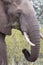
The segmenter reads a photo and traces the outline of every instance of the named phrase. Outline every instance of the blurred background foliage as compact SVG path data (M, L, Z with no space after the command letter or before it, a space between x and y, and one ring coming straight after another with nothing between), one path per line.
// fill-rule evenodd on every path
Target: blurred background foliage
M41 40L40 44L41 42L40 47L40 51L39 58L33 63L32 61L32 63L27 61L24 56L22 52L23 49L25 48L30 51L30 47L24 38L24 37L20 31L15 29L12 29L12 35L10 36L7 35L5 39L7 47L7 51L8 61L8 65L43 65L43 40ZM42 27L41 32L43 32L43 0L30 0L32 4L35 9L37 18L38 18L38 20Z
M36 15L38 20L42 27L43 27L43 0L31 0L31 2L36 12Z
M34 62L30 62L26 60L22 52L22 51L25 47L29 52L30 50L30 46L26 41L24 37L20 31L15 29L12 29L12 35L10 36L7 35L5 39L7 47L7 53L8 61L8 65L43 65L43 40L41 40L40 45L40 51L39 58ZM41 32L43 32L43 29L41 29Z

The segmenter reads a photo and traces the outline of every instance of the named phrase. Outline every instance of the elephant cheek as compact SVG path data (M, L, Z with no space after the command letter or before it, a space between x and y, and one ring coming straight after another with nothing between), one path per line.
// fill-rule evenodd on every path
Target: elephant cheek
M8 14L10 14L15 15L15 14L17 10L17 8L12 4L11 4L8 9Z
M22 32L24 32L28 33L29 28L28 21L25 20L25 16L21 14L20 19L20 27Z
M26 24L23 25L22 23L21 27L21 31L24 32L28 32L28 30L26 26L23 26Z

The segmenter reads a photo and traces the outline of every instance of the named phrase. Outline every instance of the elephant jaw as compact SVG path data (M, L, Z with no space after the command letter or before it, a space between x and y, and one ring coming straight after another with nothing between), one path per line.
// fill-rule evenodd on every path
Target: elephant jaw
M40 38L43 39L43 34L41 32L40 34Z
M25 32L23 32L24 36L26 40L31 46L35 46L35 44L31 42L29 38L28 37L27 33Z

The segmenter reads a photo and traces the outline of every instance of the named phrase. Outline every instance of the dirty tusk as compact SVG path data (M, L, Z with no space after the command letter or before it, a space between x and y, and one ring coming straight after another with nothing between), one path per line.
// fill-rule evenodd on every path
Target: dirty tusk
M43 39L43 34L41 32L40 34L40 38Z
M35 44L30 41L28 37L26 32L22 32L24 33L24 36L27 41L31 46L35 46Z

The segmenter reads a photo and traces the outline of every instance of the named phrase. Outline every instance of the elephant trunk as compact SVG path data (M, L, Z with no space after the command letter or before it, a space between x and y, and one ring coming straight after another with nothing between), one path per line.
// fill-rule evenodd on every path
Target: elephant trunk
M33 45L31 45L31 52L30 53L25 49L23 49L23 53L24 53L26 59L29 61L33 62L38 58L39 54L40 42L40 38L39 29L38 31L36 27L38 26L33 27L36 29L30 33L29 34L30 39L33 44L35 44L35 46Z
M28 30L29 32L27 33L26 31L27 34L29 35L29 39L30 39L30 41L33 43L32 45L30 44L31 46L30 47L31 47L31 51L29 53L27 49L24 49L22 50L25 57L28 61L33 62L36 61L37 58L38 58L39 55L39 50L40 50L40 31L39 31L39 25L37 21L36 22L34 21L34 22L29 22L28 27L29 29ZM31 29L30 29L31 28ZM29 33L29 34L28 33Z
M40 43L40 40L39 40L40 39L40 36L39 33L35 31L35 32L33 32L34 34L31 35L34 35L35 34L35 36L31 36L30 39L33 44L30 44L31 45L31 52L29 53L26 49L23 49L23 53L24 53L25 57L28 61L34 62L38 57L39 56L39 48L40 48L40 44L39 44ZM36 33L35 33L36 32Z

